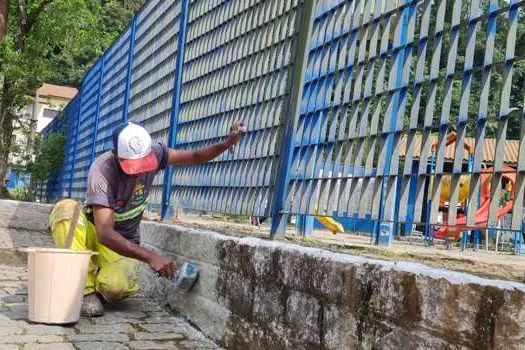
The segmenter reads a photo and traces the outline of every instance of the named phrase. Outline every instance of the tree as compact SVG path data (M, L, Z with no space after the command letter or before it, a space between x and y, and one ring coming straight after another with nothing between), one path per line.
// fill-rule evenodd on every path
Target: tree
M54 133L56 134L51 134L46 138L39 140L39 146L35 155L35 162L29 164L28 169L32 176L32 181L41 182L45 181L60 171L64 158L66 139L63 133Z
M10 0L8 8L10 23L5 40L0 45L0 179L4 179L7 173L9 153L11 148L11 136L19 118L20 111L28 102L27 96L32 96L37 88L45 81L57 82L79 86L82 78L95 60L118 35L133 13L144 0L97 1L89 0ZM0 197L7 194L4 181L0 181ZM113 15L119 5L124 8L123 12Z
M0 88L0 179L4 179L7 173L9 152L11 145L11 136L20 111L27 103L27 96L32 94L51 73L51 62L65 53L71 53L82 49L81 43L97 32L96 4L86 0L11 0L8 10L11 21L5 40L0 46L0 73L2 77ZM0 181L0 195L6 193L4 181Z
M493 58L494 65L491 70L491 74L487 116L486 133L486 138L496 138L504 73L504 61L509 25L505 14L497 16L495 43ZM472 81L469 102L467 128L467 136L475 138L478 113L482 88L482 75L487 36L487 19L484 19L477 24L477 33L474 52L474 73ZM461 82L465 60L465 51L468 38L467 21L470 10L471 1L463 1L461 11L462 24L459 33L458 46L450 115L450 131L456 131L461 97ZM525 22L519 19L518 23L515 49L517 58L514 62L510 98L510 106L522 110L525 93L525 61L523 57L525 53ZM457 2L447 0L444 20L446 33L443 37L443 43L440 61L440 77L438 81L436 99L433 121L436 131L438 128L441 110L443 104L445 87L444 83L445 79L449 48L451 44L451 36L448 30L451 26L453 9ZM510 114L506 139L520 139L520 126L519 113ZM428 45L426 75L427 81L429 77L430 54L434 49L435 42L432 36ZM425 85L423 92L419 114L421 121L424 115L426 104L428 100L427 90ZM430 31L434 30L436 19L436 9L438 2L434 2L432 8ZM490 0L481 0L478 4L483 13L487 13ZM499 0L499 8L505 8L510 4L505 0ZM410 117L408 111L405 116L405 125L407 126ZM523 17L523 9L519 9L519 18ZM419 12L424 4L420 3ZM415 70L415 65L413 65L413 75Z
M48 82L60 85L68 85L80 87L83 78L92 65L112 43L124 30L129 23L133 14L141 7L145 0L114 0L106 1L102 0L100 10L98 14L99 19L98 22L100 27L96 37L91 39L89 44L81 52L66 52L57 59L52 62L54 74L49 78Z
M7 23L8 16L7 18L8 10L7 12L8 4L8 0L0 0L0 42L4 40L5 35L7 28Z

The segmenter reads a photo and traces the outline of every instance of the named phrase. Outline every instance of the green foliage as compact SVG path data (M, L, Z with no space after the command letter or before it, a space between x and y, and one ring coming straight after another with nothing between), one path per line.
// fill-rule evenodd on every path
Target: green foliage
M494 139L497 135L497 131L504 78L504 62L509 24L505 15L498 15L496 23L496 31L494 52L492 53L493 65L490 71L490 86L487 99L488 103L486 131L486 137ZM468 102L467 136L475 137L477 119L480 111L483 83L483 65L488 34L487 29L487 18L477 23L477 33L475 42L473 62L474 67ZM462 22L459 30L458 45L451 99L450 120L450 131L457 131L457 126L456 122L460 113L462 82L468 36L467 24L470 8L470 1L462 1L461 18ZM517 58L514 62L510 95L510 107L522 110L525 91L525 21L523 21L523 10L520 9L515 49ZM433 115L433 127L437 130L440 121L445 99L445 80L449 58L449 50L452 45L452 36L450 32L454 2L449 0L446 4L445 27L440 58L435 108ZM520 126L519 113L512 113L509 117L506 139L520 139ZM418 125L422 126L426 108L428 104L428 85L424 84L419 113ZM425 79L429 80L431 58L435 51L436 43L432 37L428 44L428 50L426 54ZM407 129L409 122L412 91L409 91L409 101L404 123ZM432 9L430 32L434 29L436 21L436 4ZM489 0L480 0L479 7L485 14L489 4ZM500 0L499 4L501 8L508 7L508 1ZM412 66L412 78L415 73L415 62ZM413 55L418 55L416 47Z
M79 52L64 52L58 57L52 61L52 65L54 73L50 78L49 82L61 85L71 85L79 87L83 78L93 64L122 32L124 31L129 24L133 14L141 7L145 0L111 0L109 1L101 1L99 6L96 11L98 27L94 33L82 43L84 49Z
M64 159L66 140L65 135L58 133L60 134L51 134L46 138L39 141L36 150L36 155L34 163L29 164L28 169L32 176L32 181L43 181L59 172Z
M12 190L9 191L10 196L10 200L11 199L19 201L32 201L32 197L31 193L29 189L24 187L25 188L16 188Z
M9 155L11 151L11 136L16 125L20 125L20 112L29 102L27 96L33 96L35 90L45 82L52 82L78 86L88 69L118 35L129 20L133 11L143 4L142 0L11 0L8 9L9 25L5 39L0 46L0 178L4 178L7 172ZM5 192L5 185L0 181L0 193Z

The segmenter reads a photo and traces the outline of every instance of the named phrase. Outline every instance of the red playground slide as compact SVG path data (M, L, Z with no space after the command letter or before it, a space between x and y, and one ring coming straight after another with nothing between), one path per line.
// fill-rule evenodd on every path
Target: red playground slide
M480 207L475 213L475 218L474 227L479 228L485 228L487 224L490 204L490 191L492 176L492 167L483 171L480 195ZM457 241L461 237L461 232L473 229L472 226L466 227L467 216L457 217L456 225L454 227L448 226L444 226L434 232L434 238L443 239L450 236L449 232L454 232L454 236ZM515 169L508 167L504 167L502 176L511 183L510 201L506 203L506 205L498 209L497 214L498 219L502 217L506 214L512 211L516 178Z

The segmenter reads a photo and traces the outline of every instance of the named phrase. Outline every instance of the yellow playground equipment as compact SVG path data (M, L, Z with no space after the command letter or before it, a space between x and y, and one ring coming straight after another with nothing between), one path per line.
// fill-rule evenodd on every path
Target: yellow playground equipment
M324 226L330 231L334 234L340 233L344 233L344 229L342 225L330 217L316 216L316 219Z
M460 177L459 192L459 197L458 202L463 205L467 198L469 194L470 186L470 175L463 175ZM449 200L451 193L450 194L451 184L451 175L445 175L442 180L442 186L440 196L440 205L443 206L444 202Z

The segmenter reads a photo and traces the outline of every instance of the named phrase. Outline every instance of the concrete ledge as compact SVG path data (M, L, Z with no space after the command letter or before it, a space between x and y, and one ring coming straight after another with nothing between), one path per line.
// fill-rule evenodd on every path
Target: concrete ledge
M468 274L432 268L421 264L404 262L397 263L339 254L317 249L252 238L238 238L177 226L146 222L142 226L142 240L144 244L171 257L179 264L186 260L192 260L201 269L201 278L191 292L183 293L174 289L169 283L161 282L145 268L142 272L144 289L188 318L206 334L230 349L296 349L317 348L334 349L367 348L396 349L438 348L507 349L525 346L525 284L485 279Z
M0 227L5 228L29 230L30 231L46 231L48 228L48 217L52 206L48 204L43 204L23 202L7 200L0 200Z

